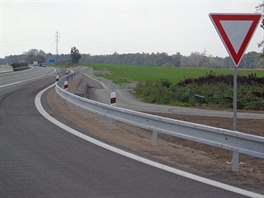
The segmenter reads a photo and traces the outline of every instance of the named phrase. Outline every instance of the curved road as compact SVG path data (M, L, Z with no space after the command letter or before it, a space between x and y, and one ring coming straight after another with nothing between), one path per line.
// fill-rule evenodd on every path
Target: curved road
M40 197L46 198L51 197L58 198L105 197L109 198L124 197L182 197L227 197L234 198L243 196L201 183L175 175L130 159L114 153L94 145L68 133L54 125L40 115L34 105L34 100L37 93L44 88L53 83L55 78L53 75L27 82L25 78L19 79L24 83L10 85L16 81L15 77L11 80L3 80L7 75L1 75L0 94L0 198L12 198L17 197L21 198ZM35 72L35 76L43 73L51 73L51 69L46 68L35 69L23 72L18 74L23 74ZM6 82L9 86L4 86ZM12 77L9 73L7 76Z

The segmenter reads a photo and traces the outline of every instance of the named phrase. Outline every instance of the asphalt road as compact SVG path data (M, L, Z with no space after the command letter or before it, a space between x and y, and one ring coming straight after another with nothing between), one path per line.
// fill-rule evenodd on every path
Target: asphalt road
M18 84L0 88L0 198L36 198L40 197L69 198L93 197L97 198L102 197L111 198L122 197L182 197L227 197L243 197L237 194L181 177L141 163L122 156L101 148L68 133L49 122L39 114L34 105L34 100L37 93L54 81L54 76L38 79ZM0 85L2 86L6 83L12 83L12 81L2 81Z

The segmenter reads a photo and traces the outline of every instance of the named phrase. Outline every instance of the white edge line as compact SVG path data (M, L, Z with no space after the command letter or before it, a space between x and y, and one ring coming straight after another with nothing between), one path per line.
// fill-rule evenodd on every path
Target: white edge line
M264 195L249 191L236 187L219 182L186 172L175 168L170 167L166 165L162 164L156 162L136 155L122 150L102 142L88 136L60 122L46 112L43 107L41 103L41 98L44 92L56 85L53 84L38 93L35 98L35 105L40 114L46 118L48 120L59 127L68 132L78 137L103 148L121 155L140 162L160 169L180 176L200 182L209 185L223 189L232 192L246 196L254 198L263 198L264 196Z
M53 68L53 72L49 74L47 74L40 76L25 80L19 81L12 83L0 86L0 88L2 88L14 85L29 81L36 79L41 78L48 75L51 75L57 71L55 70L57 69Z

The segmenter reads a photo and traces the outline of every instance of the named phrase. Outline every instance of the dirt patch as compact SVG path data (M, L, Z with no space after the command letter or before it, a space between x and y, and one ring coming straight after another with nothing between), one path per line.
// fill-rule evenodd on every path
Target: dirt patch
M68 104L57 95L53 88L47 95L48 103L56 115L70 122L84 133L118 147L148 158L152 159L171 166L177 168L232 185L260 193L264 193L264 160L247 156L240 155L240 159L241 163L239 172L234 174L231 170L231 165L228 163L231 158L231 152L226 150L218 149L210 146L164 135L160 135L159 143L156 147L151 144L151 131L146 130L118 122L112 121L112 130L108 130L108 119L91 113L86 113L79 109ZM230 120L227 118L215 118L199 116L187 116L167 115L159 114L182 120L195 122L219 127L223 126L230 128L229 124ZM256 123L250 120L240 120L239 123L243 129L242 123L245 122L244 127L250 128L249 124L254 124L251 130L256 134L263 133L259 130L254 130ZM77 80L69 85L69 90L74 91L76 86L80 82Z

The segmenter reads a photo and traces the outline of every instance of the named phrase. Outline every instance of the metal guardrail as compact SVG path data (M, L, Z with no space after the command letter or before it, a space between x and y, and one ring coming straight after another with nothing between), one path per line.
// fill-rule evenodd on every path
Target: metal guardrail
M232 159L232 170L236 172L239 170L239 153L240 153L264 159L264 137L247 134L235 131L218 128L197 124L176 120L153 115L122 108L101 103L75 95L63 89L63 84L65 80L72 80L79 72L74 72L62 78L56 83L56 93L70 103L84 110L99 114L111 119L126 123L146 129L152 130L152 140L153 144L158 144L158 133L165 134L189 140L209 145L220 148L229 150L233 152Z

